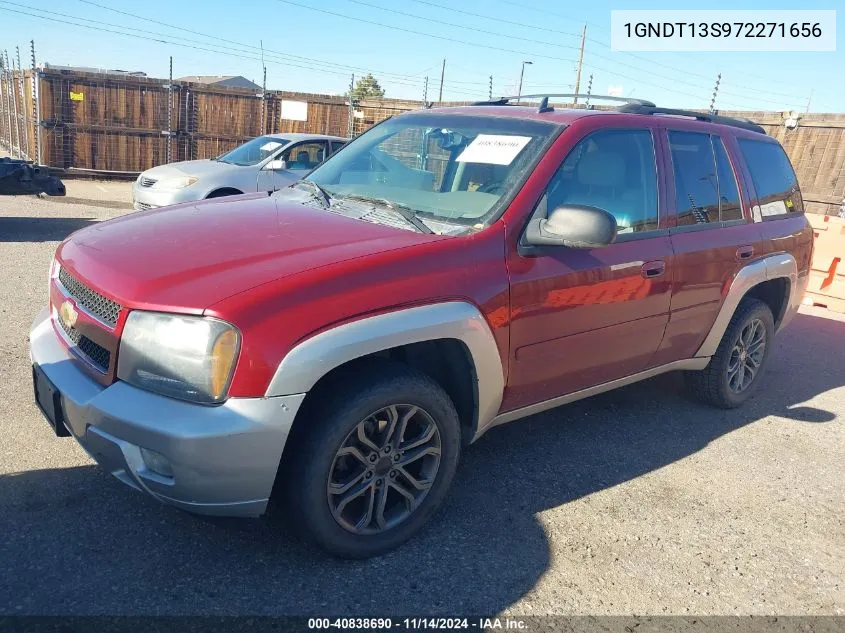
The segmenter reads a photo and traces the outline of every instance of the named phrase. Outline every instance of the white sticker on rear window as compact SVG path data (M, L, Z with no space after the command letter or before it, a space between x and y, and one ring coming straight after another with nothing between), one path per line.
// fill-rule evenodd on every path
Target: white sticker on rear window
M282 146L282 144L276 141L269 141L260 147L260 150L268 152L272 151Z
M767 217L786 214L788 211L786 204L783 200L778 200L760 206L760 212L763 217Z
M462 152L456 160L460 162L480 163L502 165L509 165L526 145L530 142L531 137L503 135L495 135L479 134Z

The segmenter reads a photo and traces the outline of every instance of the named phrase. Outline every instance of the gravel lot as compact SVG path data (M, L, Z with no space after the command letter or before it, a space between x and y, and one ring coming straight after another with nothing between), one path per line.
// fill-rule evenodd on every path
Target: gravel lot
M58 240L77 228L127 212L129 184L69 181L68 199L0 198L0 395L0 614L332 614L336 615L431 614L845 614L845 318L819 309L805 309L779 338L764 389L739 411L723 412L691 403L682 393L677 375L669 375L498 428L466 451L448 503L422 535L388 556L364 562L333 561L264 521L209 520L193 517L152 501L101 472L72 440L55 438L32 402L27 340L31 320L45 302L47 267Z

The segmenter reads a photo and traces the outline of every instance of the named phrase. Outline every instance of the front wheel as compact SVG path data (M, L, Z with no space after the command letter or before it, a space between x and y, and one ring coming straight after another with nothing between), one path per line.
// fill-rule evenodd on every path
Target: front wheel
M769 307L759 299L747 298L740 303L714 355L704 370L685 373L687 385L694 396L703 402L722 408L735 408L745 402L757 389L766 366L772 346L775 329L772 313Z
M299 436L293 437L281 484L287 489L289 517L302 534L330 553L347 558L366 558L391 550L415 534L440 505L451 483L460 455L460 424L452 401L439 385L426 375L404 366L386 362L383 366L374 366L334 384L332 389L315 394L320 401L306 408Z

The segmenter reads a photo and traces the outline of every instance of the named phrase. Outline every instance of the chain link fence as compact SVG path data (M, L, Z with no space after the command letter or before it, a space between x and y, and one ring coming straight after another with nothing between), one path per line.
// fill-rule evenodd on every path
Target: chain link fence
M37 100L31 71L24 71L21 66L20 52L16 50L14 56L10 57L8 51L0 51L0 144L14 157L29 160L37 160L38 134L36 122L36 109Z

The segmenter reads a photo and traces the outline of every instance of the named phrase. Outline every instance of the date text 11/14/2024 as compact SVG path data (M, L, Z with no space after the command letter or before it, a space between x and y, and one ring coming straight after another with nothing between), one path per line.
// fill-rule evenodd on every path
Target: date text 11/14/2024
M492 630L527 630L526 623L521 619L490 617L472 618L415 617L398 619L384 618L308 618L308 629L315 630L344 629L375 630L388 630L392 629L405 630L463 630L474 629L483 631Z

